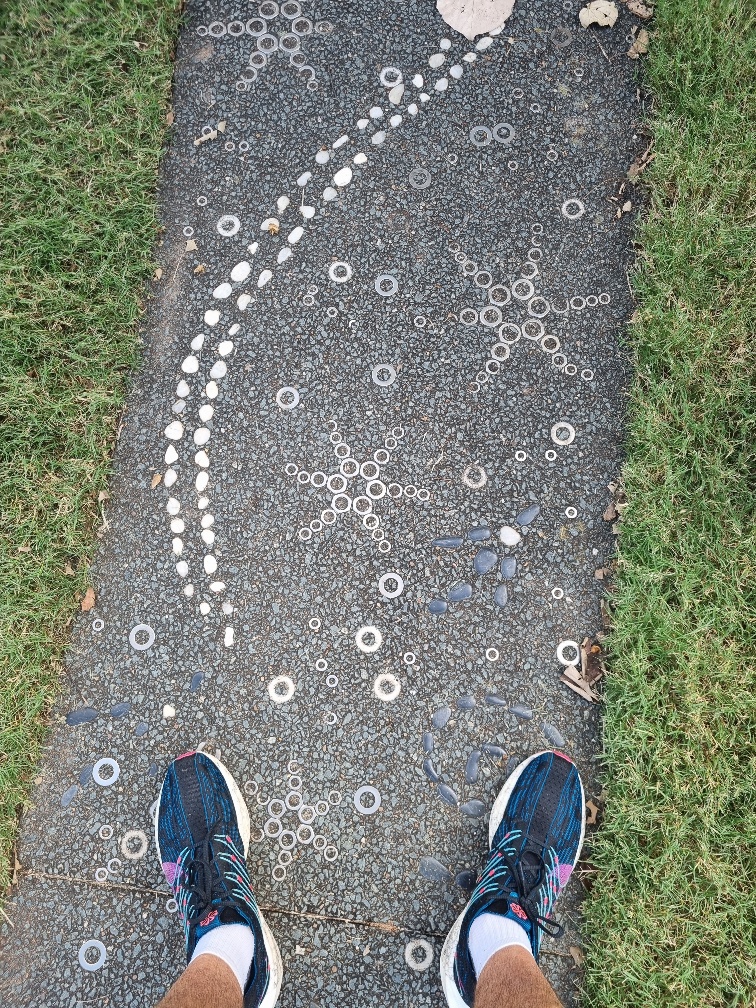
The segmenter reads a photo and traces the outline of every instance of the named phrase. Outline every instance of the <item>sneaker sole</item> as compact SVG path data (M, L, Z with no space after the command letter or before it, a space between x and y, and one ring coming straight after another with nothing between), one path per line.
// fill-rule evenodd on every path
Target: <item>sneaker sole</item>
M440 971L443 991L449 1008L470 1008L459 993L453 974L454 958L462 923L467 907L465 907L457 918L445 940L440 957ZM495 801L491 811L489 823L489 849L503 817L508 800L520 776L531 762L550 751L540 751L524 761L510 774ZM582 847L585 833L585 799L582 779L580 779L583 811L580 837L575 861L577 865Z
M257 911L269 964L269 981L268 990L258 1008L274 1008L278 1000L283 980L283 967L279 947L268 925L258 907ZM216 758L203 750L202 754L214 763L222 775L231 795L246 858L251 830L249 811L239 788L229 770ZM162 866L162 857L158 837L158 827L159 815L155 815L155 843ZM158 800L158 811L162 791Z

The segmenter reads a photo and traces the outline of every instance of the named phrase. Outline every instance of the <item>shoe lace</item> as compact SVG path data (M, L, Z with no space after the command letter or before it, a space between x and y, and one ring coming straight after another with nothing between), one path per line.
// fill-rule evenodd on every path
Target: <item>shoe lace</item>
M191 855L184 861L182 887L185 891L187 908L186 923L190 931L194 931L213 908L220 914L224 908L236 908L237 902L228 891L223 872L218 863L218 855L215 845L216 834L222 829L222 824L218 822L210 824L203 838L192 848Z
M537 927L552 937L558 937L563 931L563 926L551 918L540 913L536 894L546 882L548 870L543 857L539 851L528 850L526 855L528 859L527 865L523 868L524 860L522 855L515 857L506 851L502 851L502 858L508 869L513 883L512 887L517 895L517 903L533 927ZM526 871L530 877L530 882L526 876Z

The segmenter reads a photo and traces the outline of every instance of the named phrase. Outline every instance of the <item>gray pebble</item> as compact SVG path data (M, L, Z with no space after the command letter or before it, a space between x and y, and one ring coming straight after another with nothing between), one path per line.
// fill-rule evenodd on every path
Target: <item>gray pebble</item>
M484 752L499 760L504 754L504 750L500 746L490 743L486 743L481 747Z
M493 694L487 694L485 698L486 703L492 706L502 707L508 705L508 701L500 696Z
M61 803L62 807L67 808L75 797L79 790L79 786L75 784L68 788L61 798Z
M99 711L89 707L70 712L66 717L66 723L70 726L75 726L91 722L99 716Z
M448 608L447 602L445 600L438 598L433 598L428 604L428 609L431 614L442 614L446 612Z
M82 769L79 776L79 783L82 788L86 786L92 779L93 765L90 765Z
M459 804L457 796L453 790L447 785L440 782L437 786L439 796L444 803L455 807Z
M148 729L148 725L143 722L138 724L135 728L134 733L137 737L141 737L147 733Z
M457 708L463 710L471 710L475 708L476 704L475 697L471 695L465 695L457 699L456 704Z
M201 671L194 674L191 680L190 687L190 692L196 692L199 688L204 680L204 672Z
M485 806L483 802L477 799L472 799L460 806L460 811L469 818L479 818L483 816L485 812Z
M472 892L476 886L477 878L475 872L468 870L460 871L455 878L456 885L467 892Z
M528 526L533 522L540 512L540 505L536 504L533 504L516 516L515 521L519 526Z
M566 745L566 741L559 731L551 724L545 721L542 726L543 733L545 737L550 743L558 748L562 748Z
M472 596L473 589L471 585L464 582L463 584L457 585L449 591L447 595L449 602L459 602L469 600Z
M467 758L464 775L466 782L471 784L477 781L479 773L479 764L481 756L481 752L478 750L474 750Z
M131 708L131 702L127 701L123 701L113 706L109 712L110 716L114 718L119 718L128 713Z
M495 590L493 597L494 603L500 608L505 608L508 601L508 594L506 584L499 584Z
M433 735L429 732L425 732L422 737L422 743L423 751L427 754L433 753L434 743Z
M529 707L518 702L509 708L509 712L522 719L529 720L533 719L533 710Z
M463 541L462 537L458 536L447 536L437 538L432 541L431 545L444 549L457 549L462 545Z
M516 558L512 556L507 556L502 559L500 569L501 577L505 579L510 579L514 577L516 572L517 564Z
M451 715L451 708L447 706L439 709L434 712L431 719L433 727L439 729L444 727L448 721Z
M479 526L467 531L466 536L469 541L476 542L486 541L490 539L491 533L490 529L485 526Z
M498 561L498 554L493 550L486 547L482 547L477 552L473 561L473 567L476 573L480 575L484 575L491 571L496 565Z
M444 882L449 880L452 876L450 871L444 865L434 858L429 856L425 856L420 859L419 868L419 873L422 877L431 881Z
M423 771L427 777L431 782L436 783L440 780L439 775L434 766L432 761L429 757L424 760L422 765Z

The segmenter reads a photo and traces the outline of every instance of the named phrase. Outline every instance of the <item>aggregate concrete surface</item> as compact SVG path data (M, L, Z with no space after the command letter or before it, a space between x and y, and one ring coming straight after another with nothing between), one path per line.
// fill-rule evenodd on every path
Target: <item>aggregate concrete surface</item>
M281 1006L440 1006L439 949L486 851L486 811L509 769L540 748L560 746L577 760L589 795L595 795L601 711L559 681L577 643L601 630L599 570L614 551L611 524L602 519L618 469L627 371L620 338L632 307L626 275L633 213L622 213L624 173L641 147L641 108L627 49L634 20L624 7L613 29L582 29L574 2L520 2L501 32L470 43L444 25L431 3L267 3L241 11L213 1L189 3L175 68L175 126L162 170L160 269L143 327L144 361L124 415L103 538L92 573L97 605L77 619L48 755L19 837L20 883L3 923L0 995L5 1006L153 1005L183 968L182 933L153 847L152 808L168 761L200 743L222 755L246 793L252 816L251 878L285 957ZM543 965L567 1005L574 1003L581 977L568 948L579 944L580 881L574 879L556 909L565 934L544 944ZM106 960L97 970L81 968L79 951L88 940L102 941ZM430 968L410 968L405 947L416 938L430 942Z

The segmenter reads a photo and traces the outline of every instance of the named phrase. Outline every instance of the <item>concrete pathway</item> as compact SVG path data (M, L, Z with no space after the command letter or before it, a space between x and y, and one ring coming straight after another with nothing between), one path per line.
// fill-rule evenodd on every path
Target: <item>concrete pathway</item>
M561 677L583 639L601 631L599 572L613 554L612 525L602 519L619 463L625 365L619 340L631 309L626 272L632 222L620 184L641 142L633 63L625 57L632 18L624 8L612 30L583 29L572 2L521 2L501 33L471 44L446 27L430 4L264 3L243 13L215 1L189 4L175 69L175 130L162 172L163 241L144 330L144 362L123 420L104 538L93 569L97 606L76 621L51 748L19 839L20 885L2 929L1 997L6 1006L152 1005L182 969L182 938L152 840L152 806L169 759L199 743L219 751L245 789L252 815L251 875L284 952L286 980L280 1006L441 1006L438 951L485 851L486 811L509 768L540 747L557 746L575 757L594 796L601 709L569 689ZM580 981L569 947L579 945L579 881L559 909L565 936L545 945L543 964L569 1005ZM104 943L105 963L93 971L79 950L90 939Z

